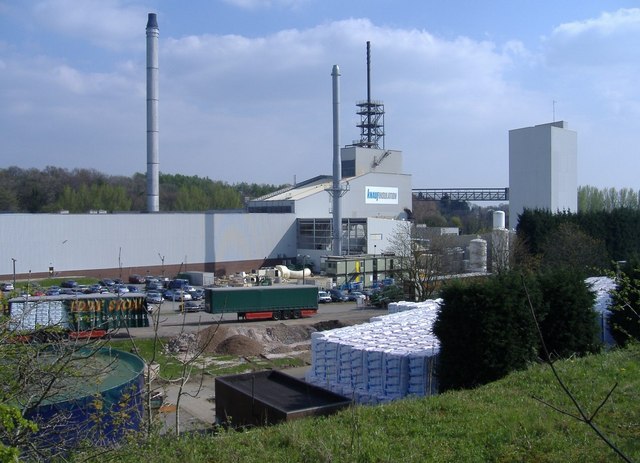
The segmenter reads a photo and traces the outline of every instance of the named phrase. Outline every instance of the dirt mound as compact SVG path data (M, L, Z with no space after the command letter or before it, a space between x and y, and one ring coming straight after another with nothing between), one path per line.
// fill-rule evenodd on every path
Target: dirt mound
M262 354L263 350L262 344L246 336L240 335L232 335L218 344L215 353L227 355L248 356L256 356Z
M215 325L199 332L198 335L198 347L205 353L216 353L217 348L220 343L231 336L238 334L237 331L221 325Z
M313 325L288 325L282 323L263 327L253 326L244 327L240 326L228 326L220 325L212 326L198 333L198 346L204 353L246 356L265 354L283 354L294 351L298 352L309 349L311 334L319 330ZM318 323L324 330L344 326L336 321Z
M326 320L328 321L323 321L313 324L312 326L315 330L320 331L324 331L329 330L346 327L348 325L338 320Z
M265 329L265 337L270 338L270 340L286 344L292 344L307 341L311 338L311 333L317 331L316 329L311 326L305 325L291 325L279 324L279 325L267 327Z

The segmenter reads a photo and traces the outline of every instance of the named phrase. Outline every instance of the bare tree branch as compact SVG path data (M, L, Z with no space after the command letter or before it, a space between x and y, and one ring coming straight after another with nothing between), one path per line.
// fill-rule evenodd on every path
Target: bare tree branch
M587 424L603 442L604 442L623 460L629 463L633 461L627 456L598 428L593 419L598 412L608 400L613 392L617 385L612 388L593 414L589 417L581 405L560 376L555 367L545 343L530 296L524 277L521 278L522 282L528 301L531 313L541 344L545 357L544 361L548 364L558 384L573 404L577 411L579 416L571 414L570 412L564 411L556 407L550 407L561 413L574 418L583 423ZM549 406L549 404L542 402Z

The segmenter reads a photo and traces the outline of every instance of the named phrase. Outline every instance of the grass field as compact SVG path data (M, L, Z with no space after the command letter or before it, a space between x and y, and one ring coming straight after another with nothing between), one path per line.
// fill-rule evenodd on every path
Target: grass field
M185 435L179 438L156 436L102 457L104 461L135 462L143 461L188 463L193 462L508 462L598 462L621 461L586 425L541 403L537 398L555 407L576 414L574 408L553 377L548 366L536 364L526 371L518 372L492 384L473 390L452 392L431 398L411 399L378 406L357 406L327 418L303 420L241 432L220 431L216 434ZM557 363L558 371L587 412L593 413L614 385L619 384L594 420L601 429L632 461L640 461L640 347L636 345L626 349Z

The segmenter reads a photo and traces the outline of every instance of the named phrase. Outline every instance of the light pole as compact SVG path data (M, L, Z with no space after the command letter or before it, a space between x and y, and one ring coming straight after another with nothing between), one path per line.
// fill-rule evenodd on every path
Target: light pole
M14 289L15 291L16 283L16 261L18 261L14 258L12 258L13 268L13 283Z
M303 259L303 266L302 270L303 282L303 286L305 283L305 275L306 263L306 259L311 257L308 255L298 255L298 257L302 257Z
M378 263L376 255L377 247L376 243L375 245L374 243L373 263L373 280L375 285L377 286L378 276Z

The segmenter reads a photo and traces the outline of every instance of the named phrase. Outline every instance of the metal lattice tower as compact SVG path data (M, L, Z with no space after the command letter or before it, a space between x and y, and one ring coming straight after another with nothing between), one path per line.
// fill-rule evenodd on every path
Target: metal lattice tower
M354 146L364 147L369 148L384 149L384 104L380 101L375 101L371 99L370 62L370 42L367 40L367 100L356 103L358 110L357 114L360 115L360 122L357 126L361 131L360 140L353 143Z

